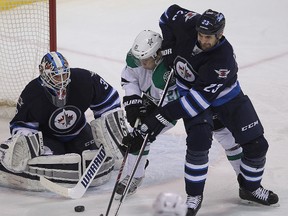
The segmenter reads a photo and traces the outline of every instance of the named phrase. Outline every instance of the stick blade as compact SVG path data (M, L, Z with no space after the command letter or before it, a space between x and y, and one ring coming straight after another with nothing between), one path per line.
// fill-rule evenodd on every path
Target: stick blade
M69 196L69 189L61 186L47 179L43 176L40 176L40 182L42 186L51 191L58 194L68 198Z

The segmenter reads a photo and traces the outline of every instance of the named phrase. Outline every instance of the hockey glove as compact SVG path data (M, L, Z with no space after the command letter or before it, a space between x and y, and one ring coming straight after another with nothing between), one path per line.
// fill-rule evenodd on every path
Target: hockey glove
M142 134L141 130L137 129L134 129L133 132L129 133L127 136L123 137L122 142L123 146L127 149L123 149L123 147L120 148L125 151L129 148L129 153L138 153L141 148L144 140L145 134Z
M146 115L146 109L144 105L143 106L143 101L141 97L137 95L133 95L129 96L124 96L123 99L123 103L126 113L127 120L132 127L134 126L137 119L138 118L140 118L141 121Z
M149 134L149 140L155 140L157 135L162 131L164 127L169 125L171 121L167 116L165 113L164 109L161 107L159 108L157 108L153 114L145 118L146 119L142 122L141 129L141 133L144 134Z
M155 111L157 107L157 105L156 104L160 101L152 101L154 100L148 97L148 96L144 94L142 98L143 102L144 107L145 105L146 111L146 116L147 116Z

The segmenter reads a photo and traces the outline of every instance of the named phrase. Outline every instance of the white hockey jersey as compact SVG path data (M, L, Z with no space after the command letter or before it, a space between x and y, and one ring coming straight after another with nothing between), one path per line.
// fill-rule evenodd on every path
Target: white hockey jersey
M121 85L125 92L125 96L136 95L141 96L142 93L148 98L155 104L157 105L163 93L164 88L166 84L167 79L171 71L167 69L162 61L154 70L149 70L145 69L141 66L137 66L137 59L134 58L130 51L129 51L126 58L126 66L123 70L121 76ZM170 85L163 103L162 106L173 100L178 99L179 95L176 89L176 83L174 77L169 85Z

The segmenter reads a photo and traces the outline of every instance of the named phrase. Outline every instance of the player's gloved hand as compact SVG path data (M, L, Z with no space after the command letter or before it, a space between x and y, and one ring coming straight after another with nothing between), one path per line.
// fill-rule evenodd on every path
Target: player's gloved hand
M161 132L164 127L169 125L171 123L170 122L164 113L164 110L161 108L157 108L157 109L154 113L147 117L146 117L144 121L140 127L140 129L135 129L121 140L124 146L126 146L126 148L130 147L129 153L134 153L138 152L141 148L146 134L149 134L148 138L148 142L153 142L156 138L157 135Z
M143 101L141 97L137 95L133 95L129 96L124 96L123 99L123 104L126 112L127 120L132 127L134 126L137 119L138 117L142 121L146 116L147 111L145 106L143 105Z
M155 140L157 135L162 131L164 127L169 125L171 121L167 116L165 113L165 110L161 107L160 107L156 109L154 113L146 117L142 123L141 127L140 127L142 135L143 134L149 134L149 140Z
M126 151L128 147L129 149L129 153L134 153L138 152L141 148L145 137L145 134L142 134L141 130L137 129L134 129L133 132L129 133L128 135L123 137L122 141L123 147L122 145L121 150Z
M146 115L145 117L152 113L156 110L158 101L154 101L146 95L144 94L142 97L144 107L145 105L146 111Z

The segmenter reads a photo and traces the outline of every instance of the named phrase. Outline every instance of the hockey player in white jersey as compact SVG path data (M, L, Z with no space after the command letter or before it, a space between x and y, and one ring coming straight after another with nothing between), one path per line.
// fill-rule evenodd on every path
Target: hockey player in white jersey
M122 87L125 91L125 95L123 98L123 102L129 124L134 127L137 119L144 120L148 115L152 114L160 99L170 71L164 64L161 51L162 38L160 34L150 30L144 30L136 37L134 42L126 57L126 65L122 72L121 79L121 83ZM236 144L232 134L215 119L215 124L214 133L215 137L225 150L227 156L237 175L239 172L239 166L242 149ZM147 159L150 147L149 142L146 147L135 174L128 192L128 195L135 193L137 189L141 184L145 174L145 165L147 165ZM137 152L133 152L128 155L127 175L119 184L116 193L121 195L124 191L131 172L137 158ZM178 98L179 96L174 78L171 83L163 103L164 105ZM173 126L177 122L172 122L170 126L165 128L161 133L163 133Z
M22 92L17 103L17 111L10 123L11 138L0 144L0 185L14 188L37 191L41 191L44 189L39 182L39 176L44 176L52 181L59 183L74 184L79 180L82 174L102 143L108 156L100 168L100 175L95 177L91 186L103 184L109 180L116 159L123 159L116 144L121 144L122 130L125 130L123 110L120 109L120 100L118 92L98 74L81 68L70 68L68 62L60 52L49 52L43 57L39 67L40 75L29 83ZM89 107L95 116L89 125L86 119L85 112ZM115 128L115 125L122 125L122 128ZM110 135L114 138L112 143ZM118 138L119 142L115 143Z

